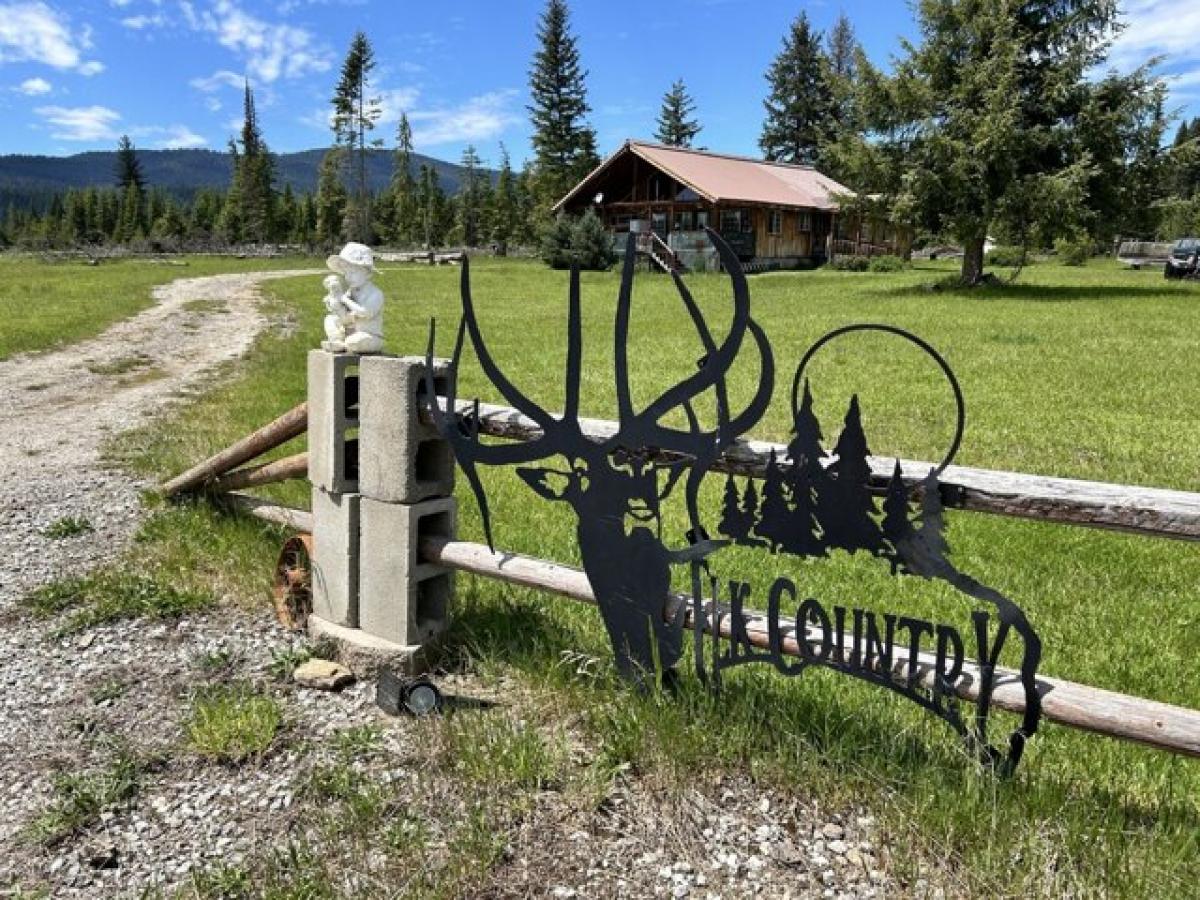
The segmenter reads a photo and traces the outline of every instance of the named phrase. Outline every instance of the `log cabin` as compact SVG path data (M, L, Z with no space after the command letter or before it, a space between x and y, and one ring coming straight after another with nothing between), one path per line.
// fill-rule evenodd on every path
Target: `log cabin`
M747 271L807 267L829 260L834 252L867 255L894 251L878 228L868 229L871 240L863 240L864 225L838 216L838 196L852 196L854 192L813 168L645 142L629 139L556 204L554 213L578 215L591 208L617 238L616 249L623 253L626 233L635 232L638 253L650 265L666 270L714 270L719 264L703 229L707 226L717 230L737 253Z

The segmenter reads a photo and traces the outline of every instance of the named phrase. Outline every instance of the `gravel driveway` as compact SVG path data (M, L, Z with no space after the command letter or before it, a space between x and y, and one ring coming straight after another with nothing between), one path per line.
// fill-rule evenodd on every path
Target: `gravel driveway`
M24 886L58 897L143 896L145 891L185 889L192 872L220 864L234 866L305 832L317 813L298 791L304 773L335 755L336 736L355 725L379 724L384 744L369 772L381 784L412 784L408 798L446 797L428 812L433 829L451 828L472 787L432 771L425 756L430 732L410 720L385 720L372 703L372 684L357 684L336 695L278 684L275 691L285 705L289 741L259 761L236 768L202 760L177 748L189 691L199 678L198 659L228 659L226 677L270 681L272 654L295 644L269 612L226 607L167 624L134 620L55 638L52 623L30 620L13 609L15 600L33 587L93 568L124 550L141 517L138 480L102 465L99 449L108 437L159 413L179 392L199 388L219 365L243 355L267 323L258 307L260 282L312 272L284 271L178 280L155 291L156 305L83 344L0 362L0 388L6 411L0 430L0 898ZM728 780L668 796L635 778L619 780L604 806L568 806L547 791L522 823L508 832L504 861L492 877L491 897L876 897L902 890L886 873L888 852L866 810L824 811L815 799L773 795L737 775ZM134 801L106 809L86 832L46 848L21 839L21 830L56 797L54 773L94 771L113 755L112 740L132 742L141 758L153 759ZM349 896L392 896L398 886L370 870L381 854L369 845L365 860L338 859ZM67 516L87 520L95 530L58 540L42 533ZM443 690L478 698L490 691L468 675L443 677ZM924 881L909 888L924 895Z

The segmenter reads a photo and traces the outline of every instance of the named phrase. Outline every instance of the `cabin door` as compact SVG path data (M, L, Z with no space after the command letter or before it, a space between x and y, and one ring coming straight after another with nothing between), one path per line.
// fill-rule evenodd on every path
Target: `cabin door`
M827 253L828 238L830 230L830 214L823 212L816 212L813 217L812 244L810 250L810 255L816 257L825 257Z

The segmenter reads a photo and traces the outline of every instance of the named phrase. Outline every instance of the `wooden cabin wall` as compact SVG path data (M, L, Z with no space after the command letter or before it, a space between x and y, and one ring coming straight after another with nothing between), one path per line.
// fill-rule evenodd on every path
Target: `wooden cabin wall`
M801 231L798 227L803 214L793 209L782 210L782 228L780 234L769 234L771 210L762 208L753 209L752 216L756 238L756 258L767 258L810 257L813 252L811 231ZM810 226L816 210L807 214Z

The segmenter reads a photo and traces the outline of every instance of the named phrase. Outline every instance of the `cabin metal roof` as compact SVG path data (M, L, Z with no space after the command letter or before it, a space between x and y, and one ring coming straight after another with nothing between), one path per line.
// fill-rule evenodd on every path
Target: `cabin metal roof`
M763 161L750 158L667 146L632 139L627 141L554 206L555 212L587 192L589 186L616 161L627 154L633 154L672 177L711 203L749 203L783 207L837 210L836 194L854 195L852 191L812 167Z

